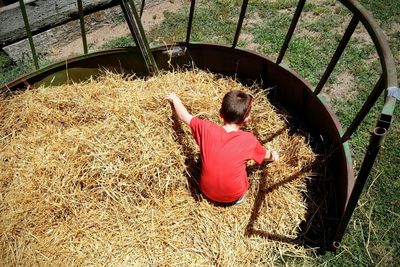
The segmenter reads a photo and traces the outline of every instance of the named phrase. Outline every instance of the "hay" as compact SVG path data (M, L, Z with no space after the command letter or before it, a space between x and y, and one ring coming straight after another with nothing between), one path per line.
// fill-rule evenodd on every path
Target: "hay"
M0 253L2 265L122 265L126 264L147 265L218 265L227 266L263 264L286 261L284 255L307 258L306 248L286 242L279 242L266 237L278 236L292 240L299 234L299 225L305 218L307 211L306 195L310 166L316 158L303 135L290 133L285 117L270 104L263 93L254 88L246 88L236 81L201 71L189 71L177 73L166 73L146 80L129 78L110 73L85 83L28 90L0 100L0 216ZM170 105L163 98L168 92L175 91L192 114L221 123L218 112L223 95L234 88L249 91L258 97L251 111L252 120L248 126L266 146L279 150L282 159L276 163L259 166L249 163L250 187L246 201L242 205L225 208L216 206L201 198L194 184L194 177L198 176L198 148L190 133L190 129L174 119Z

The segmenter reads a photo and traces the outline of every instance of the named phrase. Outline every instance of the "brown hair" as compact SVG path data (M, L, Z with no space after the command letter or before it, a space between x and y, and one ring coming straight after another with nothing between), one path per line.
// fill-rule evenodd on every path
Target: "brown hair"
M239 124L243 122L249 113L251 108L252 100L252 96L244 92L238 90L234 90L229 92L224 96L221 107L220 113L224 120L228 123L232 123Z

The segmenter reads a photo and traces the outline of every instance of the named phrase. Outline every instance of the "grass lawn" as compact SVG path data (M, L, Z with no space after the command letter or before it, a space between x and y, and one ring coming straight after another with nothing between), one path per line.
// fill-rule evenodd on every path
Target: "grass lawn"
M311 259L311 263L326 266L400 266L400 199L398 195L400 188L400 132L399 121L395 120L367 183L337 254L328 253ZM285 57L284 62L303 76L313 85L317 84L351 17L349 12L334 0L307 1L300 22ZM336 68L325 89L324 94L346 128L363 103L379 77L380 67L372 42L359 25L348 47ZM297 1L291 0L273 1L251 0L238 47L247 47L276 58L285 36ZM241 4L238 0L199 1L196 11L191 40L195 42L205 41L228 44L232 42ZM400 73L400 0L385 1L381 0L360 0L362 4L371 11L386 33ZM152 45L167 43L185 39L189 4L176 13L167 13L162 24L147 34ZM369 131L373 128L384 101L379 100L350 142L357 171L365 151L369 136ZM32 69L32 67L22 65L18 66L9 61L6 56L0 53L0 85ZM104 48L131 45L131 37L122 37L104 46ZM300 260L284 258L282 263L303 265ZM398 106L395 113L398 119L400 110Z

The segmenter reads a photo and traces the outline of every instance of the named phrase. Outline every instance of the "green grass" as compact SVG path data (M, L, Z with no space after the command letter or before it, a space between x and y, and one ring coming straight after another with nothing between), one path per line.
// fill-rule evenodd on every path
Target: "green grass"
M383 25L384 29L387 24L395 21L399 22L399 14L400 0L383 1L369 0L360 0L360 1L364 7L365 7L372 12L375 18L379 20L379 22Z
M226 43L232 43L236 27L237 17L234 15L239 13L240 6L237 1L221 1L211 2L196 6L192 28L191 41L196 42L207 40L207 42L228 44ZM186 39L186 29L188 22L188 8L186 7L176 13L165 12L165 21L158 27L148 34L150 44L153 46L166 43L170 43L178 41L182 41Z
M104 49L116 48L123 47L128 47L133 46L135 45L132 36L128 35L126 36L124 36L118 37L110 41L105 43L101 48Z
M18 77L35 71L35 67L33 61L34 60L30 60L15 62L9 58L7 54L0 50L0 86L9 82L17 78ZM55 63L46 58L41 55L39 55L38 61L40 69L53 63Z
M399 174L400 170L400 123L396 118L400 118L400 107L395 110L395 120L369 178L347 230L337 255L330 253L312 258L310 264L328 266L395 266L400 264L400 232L396 229L400 228L400 199L398 195L400 188ZM350 18L349 12L342 8L331 6L336 1L326 0L326 5L307 3L304 9L312 19L303 21L293 37L285 57L284 62L308 80L312 85L316 85L331 57L343 33L337 30L347 24ZM371 42L366 42L361 38L353 38L328 82L328 86L340 81L337 78L340 73L349 72L353 77L355 95L332 100L332 106L344 126L348 126L372 89L379 76L380 67L377 61L368 60L376 54ZM260 52L276 58L278 54L288 28L293 10L297 1L293 0L275 1L253 0L249 3L247 18L251 18L257 15L261 20L255 24L245 24L243 31L251 34ZM223 0L215 1L201 1L197 6L195 14L191 42L212 42L228 44L232 42L242 1ZM392 23L400 23L400 0L389 1L379 0L361 0L367 9L371 10L383 29L389 32L390 44L393 53L399 58L400 48L400 32L396 32L391 29ZM176 13L166 13L164 22L147 35L152 46L185 40L188 11L188 4ZM350 141L357 172L363 158L369 138L369 132L373 129L382 107L382 99L380 99ZM32 70L30 66L18 66L9 61L5 55L0 53L0 83L4 83L27 71ZM104 48L129 46L133 44L130 36L116 39L104 46ZM302 265L301 259L284 259L293 265ZM397 61L397 69L400 74L400 65ZM245 45L242 40L238 45ZM307 35L300 35L305 31Z
M26 73L33 71L34 69L33 65L31 66L30 66L26 64L17 64L12 61L5 53L0 51L0 85L4 84Z

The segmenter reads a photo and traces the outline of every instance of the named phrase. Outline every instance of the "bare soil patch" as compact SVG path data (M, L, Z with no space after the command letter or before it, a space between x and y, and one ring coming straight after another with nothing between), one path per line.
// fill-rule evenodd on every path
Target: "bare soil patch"
M254 50L254 51L258 49L259 47L259 45L255 43L253 38L254 38L252 34L250 33L241 33L240 38L241 39L244 41L245 41L245 48L250 50Z
M354 77L350 72L346 71L339 74L337 78L337 82L335 84L329 85L326 86L321 93L321 95L325 98L328 103L332 101L334 99L346 99L355 95L356 95Z

